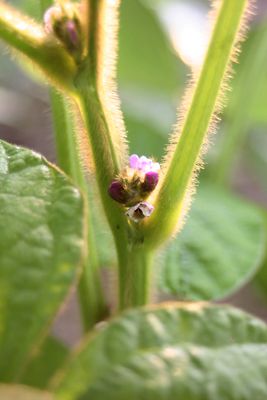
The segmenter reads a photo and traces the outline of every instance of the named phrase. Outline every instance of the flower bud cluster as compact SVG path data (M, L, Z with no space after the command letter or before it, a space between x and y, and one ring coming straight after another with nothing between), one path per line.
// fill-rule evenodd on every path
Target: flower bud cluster
M119 177L112 182L108 191L111 198L127 207L126 215L135 222L138 222L144 218L150 216L154 209L152 205L145 201L147 197L151 194L158 184L160 164L144 156L139 157L135 153L129 157L129 166L121 173Z
M68 51L76 60L76 61L80 61L82 57L84 45L83 31L81 22L80 11L80 7L77 3L65 2L63 3L57 3L46 11L44 15L44 27L47 34L51 34L57 37L57 38L64 46Z

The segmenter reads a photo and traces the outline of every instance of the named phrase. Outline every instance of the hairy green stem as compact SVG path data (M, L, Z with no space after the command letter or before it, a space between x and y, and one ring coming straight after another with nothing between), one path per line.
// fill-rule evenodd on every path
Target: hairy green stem
M142 306L146 304L151 300L150 298L152 275L151 268L155 253L155 251L147 248L144 243L144 237L142 231L133 225L130 225L128 231L128 243L125 245L118 249L118 256L120 277L119 284L119 307L121 310L126 308L133 307Z
M81 90L79 100L80 108L86 122L93 155L95 160L96 167L96 174L99 185L100 192L107 217L114 235L118 255L119 269L119 309L147 304L149 298L151 253L142 243L141 234L139 238L135 237L136 233L129 228L124 213L113 200L111 200L107 192L107 189L111 181L116 174L115 163L112 162L112 156L106 153L109 151L108 129L103 113L101 113L101 105L98 99L96 91L92 89L86 89Z
M123 309L129 307L133 307L142 306L148 303L150 299L151 281L151 273L152 253L147 250L143 245L132 245L128 252L127 257L127 262L124 266L124 278L124 287L123 296L120 300L122 310Z
M126 219L123 212L113 200L108 196L108 188L111 182L119 172L119 168L112 147L108 127L103 110L96 91L93 85L91 86L89 81L86 86L81 87L78 97L78 103L87 128L96 170L96 176L102 201L106 215L114 235L123 247L123 242L127 244L127 226Z
M50 89L50 95L51 107L53 116L54 132L55 142L56 146L57 160L60 167L67 175L72 176L76 181L79 174L79 167L77 164L78 160L76 154L75 156L76 151L75 140L72 136L72 133L70 125L71 122L66 108L66 103L64 99L61 94L57 92L53 89Z
M121 154L123 149L115 145L115 141L111 127L105 111L105 106L102 101L100 90L103 65L103 38L103 34L107 35L112 33L102 31L104 21L103 18L105 7L110 7L102 0L87 0L83 2L87 9L89 20L87 26L88 56L85 62L80 68L78 76L75 82L77 90L76 99L86 126L96 172L96 177L103 206L114 237L119 261L119 298L123 298L125 289L124 274L125 264L127 257L127 251L129 244L127 220L122 209L108 196L108 188L112 181L120 172L123 167L122 162L123 158Z
M87 232L88 255L84 261L78 289L79 293L80 305L84 329L86 331L92 328L95 324L103 319L107 311L101 286L98 257L96 251L94 228L92 223L90 202L91 202L88 186L81 163L78 151L76 140L77 135L75 123L73 117L74 109L70 113L69 109L72 105L67 103L63 96L54 89L50 89L50 95L53 118L57 157L59 165L67 175L71 177L84 193L86 197L88 205ZM42 15L48 7L52 5L52 0L40 0Z
M127 223L123 212L108 195L108 188L110 184L120 171L123 166L121 164L120 149L116 149L99 91L99 81L101 74L102 63L101 56L103 50L100 38L101 34L101 29L103 22L101 18L103 11L103 0L87 0L85 3L89 10L88 14L89 18L88 25L88 57L80 68L75 84L77 89L76 96L76 100L81 112L86 127L89 140L96 169L96 177L102 201L107 218L113 232L118 247L123 246L122 242L127 243Z
M212 37L204 63L198 80L194 90L191 105L184 119L180 137L175 149L171 155L167 170L162 182L155 204L155 211L144 227L144 231L146 238L146 242L152 247L157 246L169 238L174 231L180 218L183 213L185 205L184 202L189 190L196 165L199 158L204 141L215 110L222 83L226 72L240 26L242 16L247 4L247 0L223 0L217 19Z
M120 291L119 302L120 300L119 308L122 310L126 308L142 306L148 303L150 299L151 281L151 275L152 253L148 251L141 245L132 245L129 246L128 251L123 253L123 257L118 261L121 265L120 272L121 270L120 280L120 284L123 285Z
M68 110L71 105L66 103L62 96L54 91L51 91L51 102L54 119L55 135L58 159L60 167L69 175L72 177L75 182L85 194L88 204L87 232L88 254L84 262L79 284L79 295L84 328L85 330L89 330L107 314L107 310L105 304L101 287L98 258L96 252L94 229L91 217L90 198L88 186L79 158L75 136L75 132L76 128L73 119Z

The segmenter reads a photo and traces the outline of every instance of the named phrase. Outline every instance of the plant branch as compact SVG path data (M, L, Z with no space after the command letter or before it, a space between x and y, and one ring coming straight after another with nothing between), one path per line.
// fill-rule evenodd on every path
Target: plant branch
M73 114L75 111L71 104L67 104L67 102L62 95L55 90L51 88L50 93L51 106L53 118L55 139L58 164L66 174L70 176L83 192L87 199L87 203L89 203L88 185L85 178L78 151L76 140L77 134ZM88 205L87 232L88 253L84 261L81 275L79 283L79 293L81 312L84 329L86 331L92 328L98 322L103 319L107 311L101 287L100 279L98 258L96 252L96 247L94 241L94 231L91 219L91 209ZM40 0L42 15L48 7L51 6L52 0ZM68 110L72 108L71 112Z
M21 14L14 8L0 1L0 39L4 40L7 44L37 64L48 79L52 81L58 87L72 91L73 87L72 84L76 71L76 67L74 61L60 44L53 38L46 35L41 25L33 21L27 17Z
M124 266L124 287L123 296L120 300L120 304L122 309L131 307L135 307L142 306L148 303L150 299L151 281L151 266L153 255L141 244L137 245L132 245L128 252L127 262Z
M128 238L127 237L127 222L124 213L112 199L108 196L108 188L111 182L118 173L119 171L118 165L115 161L110 147L109 132L106 120L103 113L97 93L91 88L89 82L89 88L82 85L80 88L78 102L88 133L95 165L96 167L96 177L102 201L107 218L113 232L118 247L127 247Z
M61 95L53 90L51 90L51 101L54 123L57 152L59 165L74 181L86 196L88 205L87 232L88 253L84 261L83 268L79 284L79 293L83 323L85 331L91 329L95 324L103 319L107 313L107 309L105 304L101 287L98 259L96 252L96 246L94 240L95 236L93 226L91 219L91 211L89 199L88 186L81 164L78 154L76 139L76 130L75 123L72 116L74 112L74 106L68 105ZM72 112L67 111L71 106Z
M218 15L206 57L198 80L195 86L190 106L183 119L181 132L178 139L176 132L173 141L179 144L171 146L167 159L166 173L162 180L155 202L155 211L144 227L144 233L150 246L154 247L159 245L170 237L177 227L177 223L181 224L187 206L185 201L188 199L196 170L199 166L199 160L214 113L218 107L222 86L238 34L244 12L248 2L247 0L223 0Z
M119 128L124 129L117 124L112 122L115 115L110 116L109 109L105 101L107 98L105 93L109 90L109 85L107 81L105 86L102 81L106 76L106 65L104 61L107 52L112 52L113 48L106 49L106 36L114 36L113 30L115 25L110 26L105 24L105 18L110 7L117 9L120 2L112 2L112 6L109 5L109 1L97 0L99 1L91 0L87 4L89 8L89 16L88 27L89 31L88 58L81 67L77 78L75 82L77 90L77 94L76 99L86 126L95 166L96 170L97 180L104 208L114 233L119 229L113 227L126 218L122 217L123 213L114 202L108 196L107 191L110 184L123 167L123 154L125 150L122 143L118 143L117 138L123 136L124 132L118 132ZM108 65L107 68L112 70L112 65ZM115 110L120 113L119 109ZM113 88L113 96L115 88Z
M123 298L124 285L123 278L128 242L128 226L124 211L108 196L108 188L110 184L124 166L127 151L124 140L125 132L116 91L115 78L117 39L117 33L119 1L87 0L85 4L89 18L87 25L88 35L88 57L80 68L75 84L77 89L76 100L86 127L95 166L96 176L102 203L115 240L119 260L119 276L120 298Z

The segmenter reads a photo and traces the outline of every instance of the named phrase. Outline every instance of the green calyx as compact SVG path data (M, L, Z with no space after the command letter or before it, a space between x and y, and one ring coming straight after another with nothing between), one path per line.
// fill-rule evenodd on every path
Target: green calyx
M54 35L58 39L68 52L74 59L76 63L80 63L84 57L85 49L85 41L83 29L81 21L80 8L77 4L69 3L63 4L56 4L48 9L47 10L44 15L44 19L45 31L50 35Z

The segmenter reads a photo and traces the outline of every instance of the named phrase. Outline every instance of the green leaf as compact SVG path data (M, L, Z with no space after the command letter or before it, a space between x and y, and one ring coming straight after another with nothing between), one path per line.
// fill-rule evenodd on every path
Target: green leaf
M199 192L194 202L187 222L183 230L167 247L163 256L159 285L162 290L168 293L174 294L184 299L197 300L217 299L227 295L242 285L255 273L261 262L264 255L265 237L264 221L262 213L255 207L224 191L212 186L204 186Z
M20 385L0 385L0 398L4 400L53 400L54 398L51 394L24 386Z
M98 195L94 182L91 182L91 185L88 191L89 202L90 206L91 216L91 222L93 227L95 247L96 252L98 260L98 265L105 268L116 267L117 259L114 240L111 231L103 214L103 211L99 202L95 201Z
M10 145L4 142L0 142L0 210L1 214L0 223L1 238L0 245L0 372L1 380L9 381L19 377L32 352L39 344L74 281L77 276L77 266L81 263L84 241L84 202L80 193L66 177L39 155L29 150Z
M42 389L46 388L48 383L51 378L55 373L62 365L66 359L69 352L68 348L56 339L52 337L47 337L47 338L40 348L39 347L38 352L31 361L27 367L27 369L20 381L25 385L37 387Z
M101 330L88 338L73 356L62 375L58 376L57 398L67 400L75 399L84 400L126 400L164 400L204 400L208 399L225 400L240 400L263 399L267 397L267 325L236 309L228 307L181 303L177 304L162 305L158 307L131 310L108 324Z
M84 328L86 331L93 327L95 323L100 321L107 312L104 299L102 292L99 271L99 266L97 254L97 246L96 237L92 220L93 218L95 198L99 195L94 193L95 196L90 196L88 192L94 184L92 176L89 183L81 162L78 147L78 138L82 123L79 119L77 110L74 103L69 101L67 102L62 95L51 89L50 94L51 105L53 117L57 158L60 168L68 175L69 175L86 196L87 204L87 244L88 252L86 257L85 257L78 287L80 309ZM102 236L100 242L104 241Z

